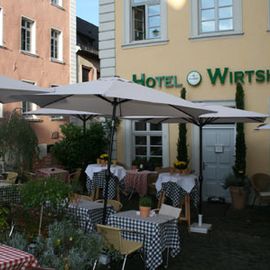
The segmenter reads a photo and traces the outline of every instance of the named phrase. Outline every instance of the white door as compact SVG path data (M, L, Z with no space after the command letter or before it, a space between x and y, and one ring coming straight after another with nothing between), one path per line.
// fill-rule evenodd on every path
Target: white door
M235 125L210 125L203 128L203 174L204 178L203 189L203 198L204 200L212 196L222 197L226 199L226 201L231 200L228 191L223 188L222 185L226 176L232 172L232 166L234 165L234 161Z

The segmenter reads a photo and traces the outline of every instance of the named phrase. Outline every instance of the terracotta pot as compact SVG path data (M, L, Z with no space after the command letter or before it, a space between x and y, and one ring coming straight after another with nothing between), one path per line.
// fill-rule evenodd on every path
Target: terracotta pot
M235 186L231 186L229 189L231 194L232 204L233 208L239 210L244 208L246 204L246 190L242 187Z
M150 207L146 207L140 206L139 210L140 208L140 216L143 218L149 217L151 209Z

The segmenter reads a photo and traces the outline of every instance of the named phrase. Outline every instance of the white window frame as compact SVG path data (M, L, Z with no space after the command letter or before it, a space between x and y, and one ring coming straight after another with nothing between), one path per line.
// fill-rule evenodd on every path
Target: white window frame
M20 43L20 48L22 52L30 53L32 54L36 54L36 22L28 17L22 16L21 19L21 24L23 20L29 21L31 25L30 28L30 50L26 50L22 49L21 45ZM20 42L22 42L22 34L21 37ZM20 25L21 29L22 31L22 25Z
M129 120L122 120L124 130L125 148L125 154L124 161L125 159L127 166L131 166L132 161L134 158L134 134L133 129L134 131L134 126L133 121ZM165 167L169 166L169 128L168 124L164 123L162 125L162 131L156 131L158 135L158 132L162 133L162 158L163 166Z
M200 14L199 16L200 10L199 11L200 7L199 1L201 0L190 0L190 23L191 27L190 32L190 38L200 38L215 37L233 35L238 35L243 34L242 10L242 0L234 0L232 1L233 5L233 30L225 31L221 31L211 32L201 33L200 30Z
M0 7L0 46L3 46L4 45L3 34L3 28L4 30L3 23L4 23L3 20L3 9L4 8Z
M132 24L133 26L132 17L132 5L131 0L125 0L124 2L123 0L124 9L123 7L124 12L123 17L124 18L123 31L124 35L123 36L123 46L142 46L153 45L163 43L168 41L167 34L167 5L166 0L148 0L154 3L153 4L160 2L160 37L155 39L133 40L132 35Z
M38 105L34 103L32 103L28 101L22 101L24 102L21 102L22 109L22 113L34 110L37 110L38 109ZM28 120L38 120L39 118L38 119L37 115L24 115L24 118ZM36 84L34 81L26 80L22 80L23 82L28 83L33 85L37 85ZM29 108L29 109L25 111L23 109L23 103L25 102Z
M63 62L63 34L61 30L55 28L51 28L50 43L50 51L51 61L54 61ZM52 35L52 31L54 31L58 34L57 43L58 41L57 48L57 54L58 54L56 58L51 56L51 51L52 47L51 49Z
M63 7L63 1L61 0L51 0L51 4L58 7Z

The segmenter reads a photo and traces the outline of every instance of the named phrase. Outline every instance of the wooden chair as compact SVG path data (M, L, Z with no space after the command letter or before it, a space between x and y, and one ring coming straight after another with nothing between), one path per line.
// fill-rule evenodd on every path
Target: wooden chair
M6 181L7 181L12 184L15 184L18 176L18 174L19 173L10 171L5 173L7 174Z
M71 202L86 201L93 201L93 196L89 196L76 193L73 193L71 196L70 202L71 200Z
M186 194L183 202L181 206L181 210L182 209L185 211L180 211L184 214L180 216L179 221L179 222L184 221L186 221L188 226L190 226L191 223L190 218L191 220L190 207L190 198L189 194ZM165 203L166 199L165 192L162 191L159 197L157 207L158 209L162 207L160 206Z
M107 202L108 205L112 205L113 209L117 212L119 212L122 208L123 207L122 203L116 200L114 200L108 199ZM96 200L95 202L102 203L104 203L104 200L102 199L98 199L100 200Z
M124 230L110 226L105 225L97 224L97 232L101 234L105 241L105 246L106 244L109 248L113 247L115 250L119 251L120 254L124 256L123 264L121 269L124 270L126 262L128 255L129 255L143 248L143 242L139 242L130 240L127 240L122 237L122 232L123 234ZM93 270L95 269L97 264L97 260L96 260L93 267ZM136 233L138 232L133 232Z
M147 191L149 195L153 195L156 194L156 189L155 184L158 177L158 174L156 173L149 173L147 176Z
M270 175L263 173L257 173L252 176L251 181L252 186L255 192L255 198L254 196L253 206L255 203L257 199L261 205L262 202L263 203L270 203Z

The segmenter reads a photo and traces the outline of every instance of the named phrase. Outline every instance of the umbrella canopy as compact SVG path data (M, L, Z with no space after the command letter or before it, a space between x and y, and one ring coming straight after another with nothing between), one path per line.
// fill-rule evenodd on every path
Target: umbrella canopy
M202 103L199 104L205 109L215 111L215 113L211 113L203 114L197 117L180 117L182 118L167 117L147 116L144 121L149 121L153 123L193 123L199 127L199 175L200 189L199 214L202 214L202 195L203 173L202 136L202 129L204 125L211 124L222 124L235 123L239 122L244 123L252 122L257 123L264 122L268 115L263 114L255 112L232 108L219 105L209 105ZM142 117L131 117L128 119L133 119L142 120Z
M20 100L22 95L43 93L47 93L49 92L35 85L17 80L9 78L4 76L0 76L0 102L2 103L6 103L15 102Z
M40 108L40 109L32 111L25 112L24 114L27 115L56 115L63 116L61 115L71 116L75 117L79 119L83 122L83 131L85 134L86 126L86 122L90 119L95 116L98 116L99 114L91 112L82 111L70 110L66 110L47 108Z
M262 124L258 126L257 126L255 130L269 130L270 128L270 124Z
M112 117L112 122L110 140L110 144L108 154L108 163L106 176L105 195L104 202L103 223L105 223L108 188L108 182L110 178L111 157L112 153L113 140L115 129L115 121L116 117L133 116L138 115L142 116L147 115L167 115L171 117L197 117L203 113L208 113L213 111L202 108L201 106L172 95L161 92L118 77L111 78L102 78L98 80L64 86L54 88L54 92L49 94L30 96L26 99L43 107L50 108L64 109L85 111L89 111Z
M203 113L209 112L209 110L201 108L201 106L166 93L152 89L118 77L111 78L102 78L98 80L64 86L54 87L51 93L42 95L28 96L26 99L37 104L42 107L73 110L88 111L110 116L112 115L112 108L115 104L115 115L118 117L137 115L166 115L178 117L187 117L198 116Z

